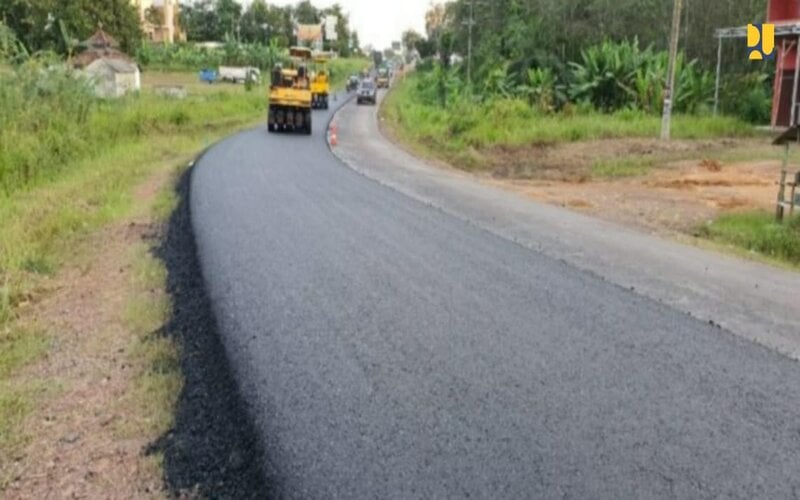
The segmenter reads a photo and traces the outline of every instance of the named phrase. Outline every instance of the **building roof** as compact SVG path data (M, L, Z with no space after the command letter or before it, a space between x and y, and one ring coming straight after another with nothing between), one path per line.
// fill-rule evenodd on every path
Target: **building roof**
M88 39L79 45L87 49L73 57L72 64L77 68L84 68L88 66L98 59L113 59L122 61L129 64L135 64L134 60L124 53L119 50L119 43L101 27Z
M800 22L796 21L780 21L775 23L775 37L788 36L796 36L800 35ZM747 26L724 28L715 30L715 38L747 38Z
M82 42L80 46L89 48L100 49L107 49L112 48L116 49L120 47L120 44L111 36L100 27L90 38Z
M132 58L120 51L115 49L89 49L73 57L72 61L73 66L80 69L86 67L98 59L110 59L119 60L131 64L135 64Z
M134 64L130 62L113 58L99 58L89 64L86 68L87 71L91 71L103 66L108 68L115 73L135 73L138 71L138 67Z

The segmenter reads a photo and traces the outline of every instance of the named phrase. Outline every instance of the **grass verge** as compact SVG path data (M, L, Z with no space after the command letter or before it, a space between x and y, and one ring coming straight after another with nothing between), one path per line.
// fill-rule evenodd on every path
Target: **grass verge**
M499 146L513 147L534 144L550 144L612 138L654 138L658 136L661 122L660 117L630 110L609 114L593 112L569 112L549 114L540 113L523 101L511 99L500 99L479 103L471 103L463 98L446 109L426 101L425 94L419 88L422 79L412 72L404 80L399 82L384 102L383 116L398 128L404 138L452 153L467 147L488 148ZM726 117L676 115L673 122L673 137L677 139L702 139L751 136L755 133L753 127L737 119Z
M42 356L48 350L51 339L46 333L37 328L26 328L19 326L12 327L8 326L0 332L0 449L6 457L13 457L27 441L29 437L15 431L19 425L32 408L33 400L32 395L42 393L43 386L37 381L27 381L21 384L16 381L12 380L12 375L20 368ZM0 488L2 485L2 477L0 477ZM4 464L0 460L0 467Z
M698 235L718 243L729 245L762 255L780 262L787 263L793 267L800 268L800 216L796 216L782 224L776 223L773 214L760 212L727 213L714 221L699 228Z
M93 103L85 122L98 130L78 138L80 131L62 131L57 118L47 123L17 115L17 123L4 123L2 144L41 142L40 150L27 153L20 147L13 156L4 156L0 171L5 191L0 192L0 457L15 457L35 436L21 432L21 425L57 384L25 376L28 366L35 366L48 352L55 335L47 330L53 325L37 327L36 304L53 290L62 268L79 268L81 260L90 260L105 250L101 248L87 248L88 237L106 227L136 219L163 221L174 206L173 185L160 194L144 195L136 191L151 189L150 180L164 177L184 165L205 146L230 133L260 121L266 104L263 92L245 92L233 87L176 100L146 91L140 96L117 101ZM132 390L121 398L126 417L115 429L121 438L132 435L158 436L171 426L174 401L182 385L176 346L159 331L171 308L167 297L154 291L165 290L165 271L144 246L136 246L133 257L135 278L128 285L127 308L118 321L131 336L127 354L136 372ZM5 458L0 461L0 492L8 481ZM75 149L64 150L74 138ZM29 126L37 121L41 127Z

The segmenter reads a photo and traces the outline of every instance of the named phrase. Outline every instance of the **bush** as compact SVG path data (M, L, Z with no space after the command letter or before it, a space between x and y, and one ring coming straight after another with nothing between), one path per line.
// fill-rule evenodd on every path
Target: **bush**
M473 86L478 101L489 101L495 99L522 99L542 114L560 111L572 113L579 109L582 114L588 109L609 113L627 109L635 109L651 115L661 114L668 66L668 52L655 50L650 46L642 49L635 39L631 41L614 42L608 41L589 47L582 51L580 61L563 64L556 58L539 55L514 62L495 61L476 71L481 77ZM763 72L751 75L730 77L723 84L722 99L724 112L753 123L769 122L770 104L769 76ZM711 112L714 97L715 75L701 68L697 61L687 61L684 54L680 52L676 64L676 80L673 100L675 112L698 115ZM444 70L432 60L427 60L417 66L418 72L425 76L419 82L419 96L428 104L452 105L452 98L470 90L463 79L464 67ZM442 98L443 89L447 99Z
M151 135L199 130L226 117L258 116L264 104L262 95L250 94L243 98L232 99L222 94L209 94L182 101L149 94L132 95L116 100L103 100L95 97L92 88L84 78L64 65L58 58L44 54L12 67L0 80L0 155L0 194L8 194L35 184L39 180L53 176L75 161L101 152L129 139Z
M737 75L727 80L721 91L722 111L736 116L750 123L761 124L770 123L771 119L772 93L769 74L763 73L750 73L743 75Z

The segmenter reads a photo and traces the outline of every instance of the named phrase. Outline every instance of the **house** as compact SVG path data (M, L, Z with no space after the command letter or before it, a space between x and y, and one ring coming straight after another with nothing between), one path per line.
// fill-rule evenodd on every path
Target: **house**
M179 0L132 0L139 14L142 31L150 41L158 43L167 43L169 44L181 41L186 41L186 34L181 30L179 22L180 12Z
M98 97L111 98L121 97L131 92L140 90L141 86L141 82L140 71L136 65L120 59L106 58L100 58L89 64L84 70L85 74L90 78L94 85L95 92Z
M119 50L119 43L100 27L91 37L79 45L84 50L75 56L71 61L74 68L86 75L94 83L96 94L101 97L119 97L129 92L141 90L141 78L140 71L134 60Z

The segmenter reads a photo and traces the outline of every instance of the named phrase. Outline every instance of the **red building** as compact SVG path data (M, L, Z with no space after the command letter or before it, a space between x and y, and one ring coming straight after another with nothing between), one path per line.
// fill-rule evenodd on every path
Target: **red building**
M776 72L774 84L772 115L772 126L785 127L797 122L798 84L798 69L800 69L800 53L797 48L800 40L800 0L770 0L768 3L767 22L776 24Z
M800 0L768 0L766 22L775 24L775 45L776 71L774 87L771 126L776 127L787 127L800 121L800 112L797 107L800 102L800 52L797 47L800 42ZM722 44L724 39L747 39L747 26L741 27L720 29L715 33L719 44L717 68L717 90L715 96L715 113L718 107L720 78L722 63Z

